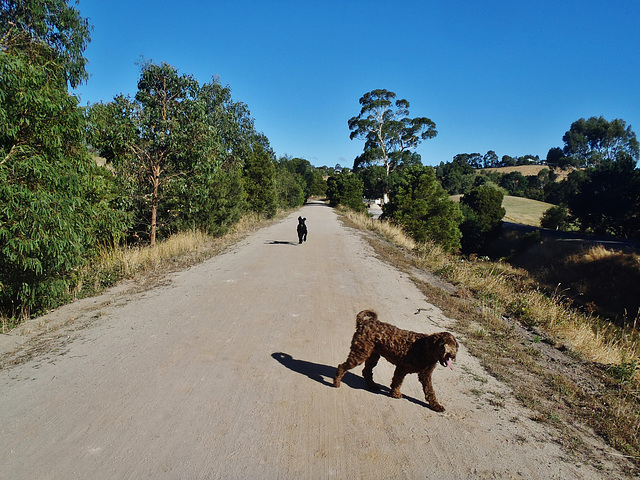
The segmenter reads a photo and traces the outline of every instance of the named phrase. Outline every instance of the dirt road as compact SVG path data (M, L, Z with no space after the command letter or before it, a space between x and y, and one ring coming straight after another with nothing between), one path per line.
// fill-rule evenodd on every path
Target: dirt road
M381 319L405 328L431 333L450 328L453 323L423 297L406 276L376 259L360 234L341 225L332 209L314 203L235 245L230 251L169 278L165 285L143 293L111 292L105 296L64 307L53 315L91 324L75 332L73 322L66 329L71 339L54 351L0 371L0 478L5 479L344 479L587 478L601 478L604 473L574 459L570 462L544 426L529 420L530 413L517 405L506 388L488 375L464 348L464 338L454 371L439 366L434 374L435 391L447 411L441 415L426 408L416 375L406 377L401 400L389 397L387 388L376 394L366 390L359 367L346 375L339 390L330 386L335 367L346 358L357 312L367 307L377 310ZM382 359L374 373L379 383L389 386L393 368ZM308 242L297 245L296 217L307 216ZM2 338L5 348L28 339L18 330Z

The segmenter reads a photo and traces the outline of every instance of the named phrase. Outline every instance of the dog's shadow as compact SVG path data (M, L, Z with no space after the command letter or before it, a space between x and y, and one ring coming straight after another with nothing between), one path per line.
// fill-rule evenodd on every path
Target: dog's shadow
M336 371L336 367L327 365L319 364L303 360L294 359L291 355L277 351L270 356L287 368L297 373L304 375L313 380L323 385L333 387L333 378ZM342 383L354 389L361 390L366 390L372 393L381 395L390 396L390 388L380 385L378 390L373 391L369 390L363 377L347 371L342 379ZM426 403L403 394L403 398L413 403L422 406L429 408Z
M273 240L265 242L265 244L272 245L297 245L299 244L294 242L288 241Z

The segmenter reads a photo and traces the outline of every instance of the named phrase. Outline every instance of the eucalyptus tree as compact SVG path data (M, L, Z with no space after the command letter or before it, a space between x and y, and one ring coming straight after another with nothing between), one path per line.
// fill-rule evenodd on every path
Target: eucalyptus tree
M198 99L199 85L196 79L188 75L179 75L175 68L165 63L158 65L152 63L143 66L142 73L138 85L138 91L135 98L138 105L138 122L139 134L138 141L131 145L136 160L146 174L149 183L151 199L150 204L150 245L155 246L158 217L158 207L161 195L161 186L170 181L173 177L188 174L193 168L193 163L200 156L206 156L211 145L202 102Z
M563 137L565 145L563 151L564 155L578 160L582 166L595 166L605 161L614 161L630 159L637 163L640 153L639 143L631 127L626 125L625 120L615 119L610 122L602 117L591 117L586 120L582 118L572 123L570 128Z
M244 163L244 186L246 194L246 198L250 209L256 213L264 215L269 218L273 217L277 212L278 203L276 177L276 166L271 154L270 150L260 143L253 144L253 150Z
M68 93L68 86L74 87L87 77L83 52L89 40L89 25L76 11L61 0L19 1L0 1L0 308L10 315L26 315L54 306L73 290L77 270L91 257L100 243L117 242L125 219L112 208L108 175L92 161L85 146L82 121L77 98Z
M422 141L437 136L436 124L427 117L420 117L410 118L409 113L410 103L405 99L395 100L396 93L383 89L378 89L367 93L360 98L359 102L362 107L359 115L352 117L348 122L351 140L357 138L365 141L363 154L356 159L354 170L360 167L368 165L381 165L385 167L387 176L406 158L406 154L417 147Z
M38 55L34 50L41 50L45 46L50 58L54 59L61 71L61 76L71 87L75 88L83 81L89 79L85 68L87 61L83 53L90 40L90 32L91 28L87 19L80 16L79 11L71 6L69 0L1 0L0 5L0 40L2 44L1 50L5 52L19 50L23 52L31 51Z
M241 164L243 159L251 154L253 141L258 137L254 125L254 120L251 116L249 108L245 103L233 100L230 86L222 86L218 79L214 78L211 82L203 85L200 91L200 96L204 104L206 120L213 129L221 148L220 152L223 157L223 161L228 165L236 165Z
M134 99L120 95L108 104L96 104L91 107L88 115L90 124L88 139L108 161L113 163L121 183L130 195L129 207L138 212L138 228L146 224L148 231L150 245L154 247L159 226L169 231L171 220L182 220L185 214L182 200L198 164L208 161L217 162L216 145L212 127L207 123L204 103L200 98L200 86L196 79L188 75L180 75L174 67L165 63L158 64L150 63L143 64L136 95ZM166 198L172 195L179 198L171 202Z

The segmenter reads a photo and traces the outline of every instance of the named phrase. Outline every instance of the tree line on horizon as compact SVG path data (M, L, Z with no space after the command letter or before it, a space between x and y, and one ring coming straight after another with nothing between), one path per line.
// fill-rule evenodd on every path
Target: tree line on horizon
M348 121L352 139L357 138L365 141L362 154L354 160L353 176L346 172L329 178L327 192L333 204L342 203L356 209L362 209L360 198L383 199L383 217L402 225L417 241L434 240L451 250L461 249L462 253L480 253L490 240L499 233L504 210L501 203L505 195L521 196L554 204L542 217L542 226L549 228L574 229L588 234L613 235L623 238L640 239L640 171L637 167L640 150L636 135L623 119L608 121L601 116L577 120L563 136L564 148L550 148L545 162L532 155L517 157L503 156L501 162L493 150L486 153L458 154L448 163L441 162L437 167L425 167L414 149L422 141L437 136L436 124L427 117L412 118L409 114L410 103L405 99L397 100L394 92L378 88L360 97L361 112ZM526 176L517 171L506 173L485 170L489 168L538 164L547 165L536 176ZM565 180L558 182L556 169L572 169ZM459 205L449 200L449 195L463 194Z

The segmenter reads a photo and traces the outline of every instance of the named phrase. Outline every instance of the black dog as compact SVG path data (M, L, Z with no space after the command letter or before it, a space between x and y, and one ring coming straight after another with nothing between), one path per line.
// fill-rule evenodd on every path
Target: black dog
M298 219L297 232L300 244L307 239L307 228L305 223L307 219L300 216Z

